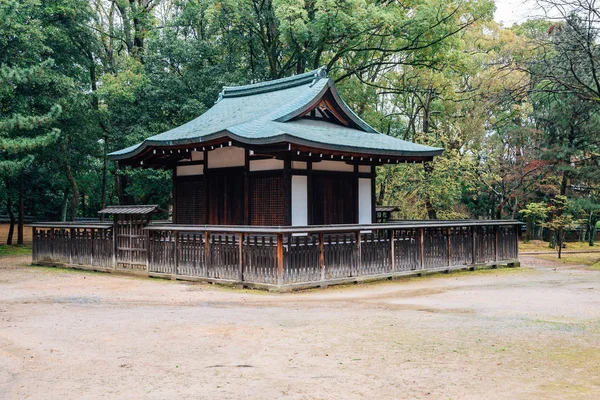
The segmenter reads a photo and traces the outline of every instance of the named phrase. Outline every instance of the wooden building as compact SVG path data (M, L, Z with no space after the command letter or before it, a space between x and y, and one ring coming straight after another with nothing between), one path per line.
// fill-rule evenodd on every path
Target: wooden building
M181 224L276 226L299 226L333 224L375 223L375 166L390 163L430 161L444 150L401 140L378 132L354 113L339 96L332 79L328 77L324 67L298 76L245 86L224 88L214 106L199 117L179 127L147 139L142 143L111 154L110 158L125 166L173 169L174 222Z
M173 223L150 221L157 206L113 206L101 211L113 215L112 221L86 224L51 222L33 224L33 263L54 264L111 272L115 271L176 279L197 280L278 290L284 290L468 268L485 265L518 264L517 221L390 221L394 207L375 208L375 166L402 162L419 163L430 161L444 150L400 140L378 132L363 121L343 102L325 69L321 68L298 76L245 86L224 88L214 106L201 116L181 126L109 155L111 159L133 167L169 169L173 171Z

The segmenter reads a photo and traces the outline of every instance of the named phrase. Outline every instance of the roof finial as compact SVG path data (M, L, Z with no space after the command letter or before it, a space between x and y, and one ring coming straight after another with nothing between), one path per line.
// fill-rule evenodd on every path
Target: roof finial
M328 78L327 67L324 65L314 71L314 78L310 85L312 87L319 79L324 78Z

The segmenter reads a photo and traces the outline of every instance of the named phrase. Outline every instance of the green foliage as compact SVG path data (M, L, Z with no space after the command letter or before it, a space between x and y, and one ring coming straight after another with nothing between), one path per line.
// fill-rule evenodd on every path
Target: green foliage
M594 231L598 218L597 199L600 143L596 138L600 123L594 78L599 54L594 13L586 13L584 1L561 22L531 21L506 29L491 21L495 4L488 0L383 2L372 0L247 0L162 0L158 1L0 0L0 147L1 203L16 199L16 175L26 177L25 212L47 218L95 217L97 208L116 202L157 203L166 209L171 201L170 173L165 171L118 169L107 160L107 154L184 123L211 108L221 87L281 77L326 65L348 105L379 131L399 138L445 148L444 154L426 165L393 165L378 167L376 203L399 205L401 218L523 218L537 230L544 222L563 232L570 216ZM557 194L569 198L567 212L557 206ZM547 203L555 205L542 216Z
M521 215L526 222L527 226L526 236L526 240L539 239L541 240L540 233L541 235L540 229L543 225L547 218L551 210L544 202L531 202L524 208L520 210Z

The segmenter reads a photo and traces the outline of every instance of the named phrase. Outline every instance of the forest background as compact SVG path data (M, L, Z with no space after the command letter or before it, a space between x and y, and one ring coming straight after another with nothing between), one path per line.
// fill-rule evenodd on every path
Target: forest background
M600 13L594 0L539 0L534 7L540 16L506 28L493 20L495 2L485 0L0 0L0 214L19 228L8 240L22 240L22 223L26 218L38 220L68 220L97 217L97 211L109 204L158 204L166 208L171 202L170 171L119 168L107 159L107 154L191 120L210 108L222 87L285 77L325 65L348 105L380 132L407 140L446 148L444 154L426 165L403 164L378 168L376 204L399 206L401 219L520 218L528 223L528 238L537 238L543 226L558 232L580 226L592 245L600 212L600 51L599 45Z

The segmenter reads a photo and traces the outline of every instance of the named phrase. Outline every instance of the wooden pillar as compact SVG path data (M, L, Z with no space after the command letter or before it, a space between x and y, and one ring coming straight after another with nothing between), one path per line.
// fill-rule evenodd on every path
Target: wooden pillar
M291 160L288 156L284 161L283 179L284 199L285 210L284 221L284 225L288 226L292 226L292 187Z
M388 231L388 235L390 242L390 250L389 254L390 258L390 271L393 273L395 270L395 247L394 242L395 232L393 229Z
M172 170L172 219L173 223L178 223L177 212L177 167L175 166Z
M307 161L307 219L307 225L311 225L313 222L313 197L312 199L313 193L313 178L312 165L312 161Z
M372 207L371 214L371 223L375 223L376 221L376 178L377 174L376 171L376 166L372 165L371 168L371 176L372 174L371 183L371 209Z
M239 232L238 237L239 242L238 247L239 266L239 270L238 277L239 281L242 282L244 281L243 270L243 246L244 234Z
M250 225L250 184L249 180L250 180L249 174L250 170L250 158L249 151L246 147L244 150L244 200L243 219L245 225Z
M424 238L424 234L425 228L421 228L419 229L420 243L420 268L422 271L425 267L425 257Z
M354 198L355 205L354 210L354 220L351 222L356 224L359 222L360 214L360 193L359 177L358 172L359 174L359 168L358 164L354 164L354 178L353 180Z
M319 263L321 274L321 281L325 280L325 272L324 251L324 234L323 232L319 232Z
M284 264L284 259L283 240L283 236L280 232L277 236L277 258L276 256L277 264L277 282L278 286L282 286L283 282Z

